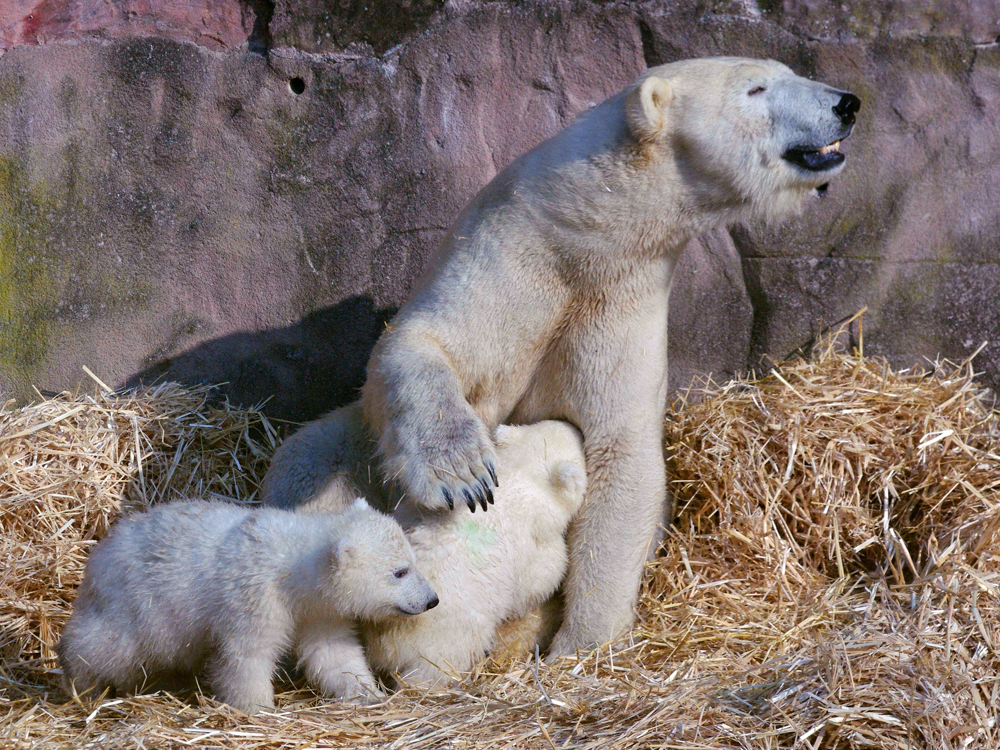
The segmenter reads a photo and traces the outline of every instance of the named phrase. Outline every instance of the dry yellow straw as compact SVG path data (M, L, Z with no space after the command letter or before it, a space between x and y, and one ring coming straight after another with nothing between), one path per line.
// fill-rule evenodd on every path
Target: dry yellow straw
M273 432L259 414L209 406L206 393L169 385L123 398L51 400L0 416L0 501L4 570L0 593L4 664L1 680L0 746L17 748L148 747L304 748L313 747L471 748L778 748L818 750L933 748L992 750L1000 746L1000 571L1000 422L975 385L971 365L938 364L931 372L896 372L884 362L840 349L834 334L822 342L814 359L779 364L768 376L704 388L670 413L666 430L678 519L642 584L637 626L626 639L568 664L550 665L522 652L485 662L465 682L451 689L399 692L383 705L365 708L328 702L286 683L275 713L246 718L199 695L184 701L162 695L111 699L83 708L52 688L52 651L82 569L85 551L122 509L189 494L252 500L272 447Z
M20 673L26 670L33 680L55 667L53 649L83 571L86 552L123 510L186 496L221 497L246 502L253 501L274 444L274 429L256 410L241 411L211 404L209 388L185 389L175 384L163 384L151 389L119 397L109 395L49 399L15 411L0 412L0 556L4 566L0 586L0 648L6 670Z

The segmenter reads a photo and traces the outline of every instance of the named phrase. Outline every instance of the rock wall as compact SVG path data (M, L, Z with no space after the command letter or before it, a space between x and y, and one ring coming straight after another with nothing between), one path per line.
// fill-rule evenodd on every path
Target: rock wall
M81 384L83 364L115 387L161 376L189 382L224 382L231 398L246 403L269 398L272 415L305 420L353 397L371 347L465 201L508 162L635 77L645 66L693 56L729 54L777 58L806 74L856 92L865 101L855 134L846 144L848 170L799 219L778 227L735 227L690 243L671 297L671 384L684 388L696 372L728 375L806 345L821 328L866 305L865 348L904 366L940 355L961 361L986 340L993 341L976 360L990 386L1000 387L1000 203L992 192L1000 181L1000 5L993 0L823 3L804 0L469 2L422 0L12 0L0 10L0 179L0 395L30 398L32 385L53 392Z

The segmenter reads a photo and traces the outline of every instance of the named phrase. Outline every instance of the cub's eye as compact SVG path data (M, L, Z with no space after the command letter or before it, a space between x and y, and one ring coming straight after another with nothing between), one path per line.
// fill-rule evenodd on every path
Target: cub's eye
M757 95L766 91L766 88L763 86L757 86L748 91L748 96L753 96Z
M395 570L393 574L396 579L401 579L409 574L410 570L408 567L403 567Z

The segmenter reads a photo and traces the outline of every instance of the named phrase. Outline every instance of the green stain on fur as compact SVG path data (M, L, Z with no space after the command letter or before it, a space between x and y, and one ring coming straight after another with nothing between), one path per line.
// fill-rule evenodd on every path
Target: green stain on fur
M489 551L497 544L499 537L498 533L493 529L483 526L471 518L459 526L458 531L469 553L471 561L477 566L485 564Z

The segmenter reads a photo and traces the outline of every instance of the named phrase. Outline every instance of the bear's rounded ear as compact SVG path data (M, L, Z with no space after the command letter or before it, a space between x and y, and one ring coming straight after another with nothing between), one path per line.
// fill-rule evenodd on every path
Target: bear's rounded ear
M362 497L358 497L352 502L352 507L356 510L363 510L369 507L367 501Z
M673 99L673 91L668 81L655 75L648 75L626 98L626 116L629 128L634 137L641 142L653 141L662 134L667 123L667 110Z
M582 502L587 488L587 477L584 468L575 463L568 461L557 463L551 470L551 481L558 490L562 491L573 507L574 511Z
M495 428L494 435L494 441L497 446L504 444L508 441L513 430L510 426L501 424Z

